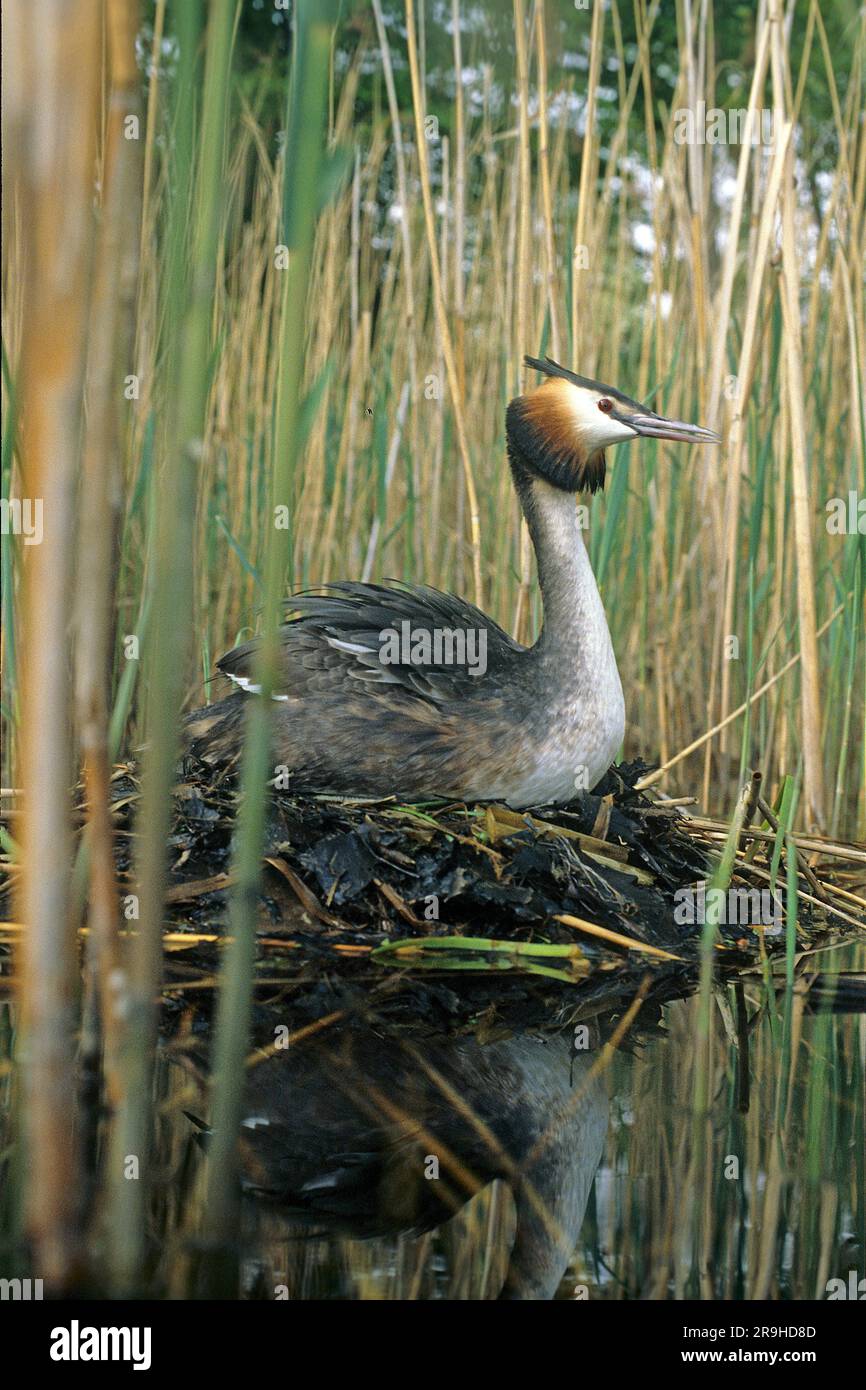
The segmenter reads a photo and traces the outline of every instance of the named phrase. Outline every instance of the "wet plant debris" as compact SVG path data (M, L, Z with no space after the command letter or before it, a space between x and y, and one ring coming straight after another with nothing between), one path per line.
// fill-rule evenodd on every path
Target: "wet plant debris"
M300 1027L335 1010L365 1011L418 1031L530 1025L625 1007L642 981L653 1001L688 995L697 985L707 897L725 826L692 817L635 789L647 766L639 762L613 767L593 793L581 793L570 805L517 811L501 805L423 804L272 794L258 916L256 996L261 1003L275 1000ZM170 879L164 938L166 959L164 1009L169 1026L194 1001L197 1014L207 1014L227 932L232 853L239 794L234 784L189 761L174 792ZM736 911L723 912L712 940L717 972L723 979L759 970L786 950L787 876L772 830L758 822L743 831L728 896ZM795 950L798 960L866 922L860 909L866 856L829 843L826 855L798 856ZM133 894L133 846L139 787L135 765L118 767L112 780L119 887Z

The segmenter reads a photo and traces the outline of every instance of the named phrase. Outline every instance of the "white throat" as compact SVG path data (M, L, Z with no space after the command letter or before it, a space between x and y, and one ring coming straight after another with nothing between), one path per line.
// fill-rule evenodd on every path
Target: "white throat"
M525 785L516 790L511 804L570 800L580 789L590 790L609 767L621 745L626 726L622 688L606 616L578 520L575 497L533 477L524 503L537 557L544 608L543 628L533 652L539 664L546 728L536 764Z

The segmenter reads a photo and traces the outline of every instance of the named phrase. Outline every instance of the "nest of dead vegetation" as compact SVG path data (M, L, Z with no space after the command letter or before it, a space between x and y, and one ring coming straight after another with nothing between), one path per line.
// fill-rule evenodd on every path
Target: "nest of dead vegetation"
M612 768L602 785L567 806L516 812L501 806L420 805L273 794L257 927L256 998L271 1031L274 1006L300 1030L336 1013L357 1014L421 1034L473 1030L483 1037L505 1028L548 1025L600 1014L613 1021L639 997L647 1019L667 999L685 996L697 985L701 955L700 888L711 879L726 826L693 818L634 789L646 767L638 763ZM817 840L810 860L798 853L796 908L789 901L781 833L760 816L741 836L731 886L740 890L740 911L719 924L712 952L721 980L764 970L794 932L798 965L839 933L861 926L866 854ZM238 791L203 768L191 768L176 790L166 947L166 1023L207 1015L226 933ZM130 846L138 789L133 768L115 774L121 877L131 883ZM775 921L768 923L764 912L771 882L776 885Z

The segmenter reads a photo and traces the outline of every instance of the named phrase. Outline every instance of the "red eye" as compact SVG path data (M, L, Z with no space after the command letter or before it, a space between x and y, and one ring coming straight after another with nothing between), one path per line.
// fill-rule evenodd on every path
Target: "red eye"
M609 413L613 410L614 402L608 398L601 398L598 402L598 408L604 413Z

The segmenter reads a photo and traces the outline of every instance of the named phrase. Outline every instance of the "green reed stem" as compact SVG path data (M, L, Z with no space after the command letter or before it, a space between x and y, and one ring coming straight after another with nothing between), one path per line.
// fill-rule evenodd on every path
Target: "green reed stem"
M222 177L234 10L233 0L213 0L208 13L206 60L199 140L195 145L195 82L202 10L198 0L182 0L174 9L179 50L174 121L173 182L169 212L165 309L167 384L164 466L153 471L156 500L153 617L145 660L148 677L148 739L144 762L137 868L139 927L134 939L129 966L128 1024L123 1046L124 1097L118 1113L111 1164L113 1218L110 1224L110 1263L116 1289L130 1288L141 1275L150 1175L153 1064L157 1029L156 1002L162 970L162 931L172 784L178 749L178 727L192 627L193 557L190 541L194 523L196 488L211 377L211 329L223 190ZM191 258L186 255L189 208L194 208Z
M287 575L291 574L294 479L299 446L306 293L311 270L314 234L319 206L319 188L332 31L338 6L325 0L300 0L296 10L293 76L289 93L284 177L283 236L288 252L288 269L276 272L284 276L273 470L265 543L263 628L256 675L263 697L250 703L244 751L242 793L234 868L236 882L230 904L231 943L225 951L213 1049L214 1084L212 1112L213 1139L209 1154L205 1232L216 1257L206 1279L209 1293L232 1291L235 1270L231 1247L236 1219L235 1149L241 1114L255 950L255 934L270 767L270 697L278 672L280 619Z

